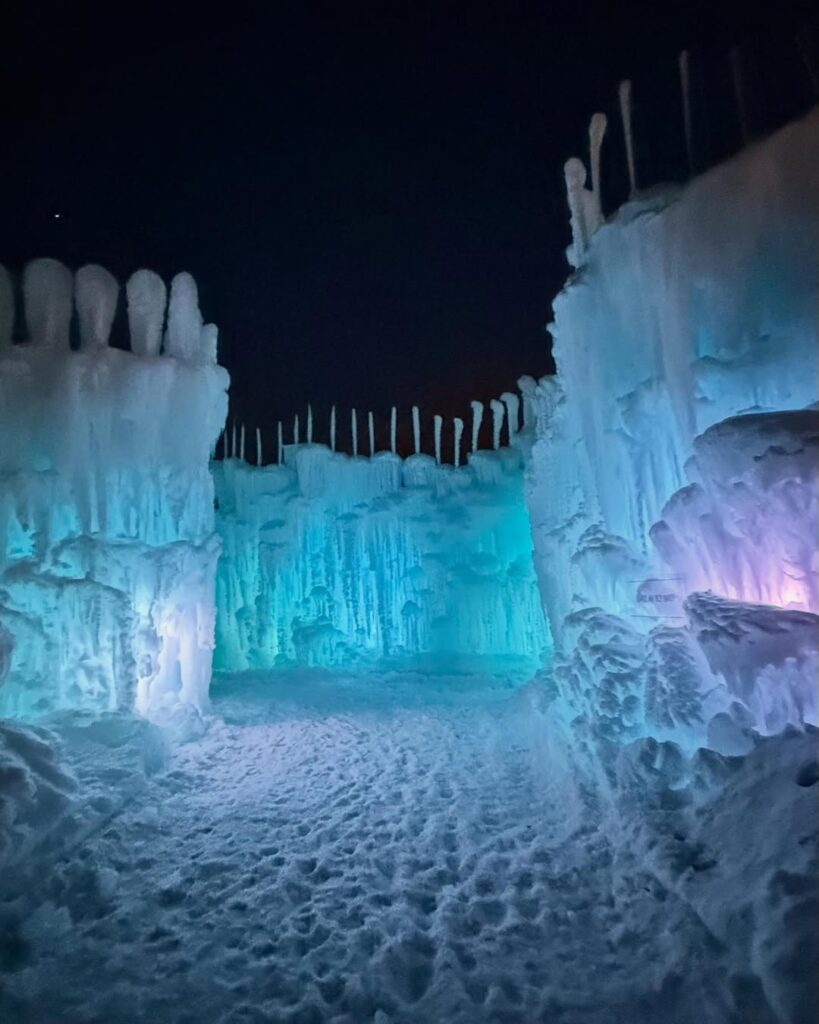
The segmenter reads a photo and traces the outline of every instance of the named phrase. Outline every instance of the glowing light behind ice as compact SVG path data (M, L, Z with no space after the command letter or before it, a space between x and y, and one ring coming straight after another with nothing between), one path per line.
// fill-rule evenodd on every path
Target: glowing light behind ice
M164 286L157 276L141 270L127 284L133 351L109 348L108 337L117 301L118 283L102 267L86 266L75 276L53 260L29 263L24 275L25 312L32 342L2 347L0 358L0 470L6 482L0 493L3 546L0 550L0 623L13 640L9 669L0 693L1 713L30 714L61 707L150 711L185 702L202 707L207 701L213 638L213 593L218 541L214 535L213 488L207 462L226 415L227 373L215 364L214 327L202 325L193 279L184 274L174 280L166 341L177 355L156 355L164 315ZM73 297L79 313L82 349L70 351L67 332Z

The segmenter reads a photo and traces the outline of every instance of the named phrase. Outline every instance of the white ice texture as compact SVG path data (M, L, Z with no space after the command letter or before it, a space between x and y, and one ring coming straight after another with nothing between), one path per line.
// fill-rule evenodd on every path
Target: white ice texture
M635 197L589 239L583 264L555 302L554 347L559 376L541 381L533 397L538 426L526 485L540 587L558 654L556 673L564 699L607 759L621 743L652 731L691 747L707 741L710 719L724 715L765 734L816 720L817 506L817 312L819 301L819 181L809 170L819 162L819 112L815 111L686 186Z
M38 260L26 268L24 278L25 313L32 341L3 348L0 358L0 449L2 545L0 549L0 623L13 642L9 670L0 691L0 708L4 714L32 714L62 707L149 710L183 701L201 707L207 703L213 635L213 592L218 543L214 530L213 484L207 464L226 415L226 371L208 362L150 355L163 311L156 298L162 292L147 275L130 295L152 296L137 329L143 354L106 347L116 300L117 284L103 268L85 267L75 277L54 260ZM72 352L67 344L72 292L76 294L83 348ZM184 322L202 322L183 302ZM185 285L186 303L196 293Z

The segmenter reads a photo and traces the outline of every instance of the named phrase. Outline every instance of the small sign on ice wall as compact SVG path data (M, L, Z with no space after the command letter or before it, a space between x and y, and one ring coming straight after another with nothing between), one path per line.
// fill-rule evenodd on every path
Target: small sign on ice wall
M673 576L651 577L630 581L636 587L635 600L638 611L633 613L635 617L662 620L674 620L685 621L682 603L683 598L681 593L683 577L678 575Z

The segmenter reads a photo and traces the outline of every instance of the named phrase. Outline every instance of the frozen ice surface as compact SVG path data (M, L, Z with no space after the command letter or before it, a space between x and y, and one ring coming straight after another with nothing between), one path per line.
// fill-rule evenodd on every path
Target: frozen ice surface
M814 972L801 969L817 952L811 928L811 860L815 838L815 735L792 732L756 742L746 757L688 756L672 745L643 740L625 747L618 758L611 797L605 801L574 778L568 732L553 716L553 692L542 682L518 688L502 677L348 676L300 670L216 681L213 702L225 721L173 753L167 771L139 779L134 757L141 741L119 719L89 737L87 725L60 729L65 755L101 805L80 843L64 848L59 861L35 854L0 882L5 929L0 962L0 1016L20 1024L51 1020L113 1024L272 1021L505 1024L658 1024L735 1024L753 1019L779 1024L809 1021ZM107 806L99 786L117 764L126 766L121 787L110 773Z
M3 347L0 356L0 627L11 640L5 682L0 688L0 713L32 716L60 708L149 711L180 702L206 706L213 638L213 582L219 542L214 533L213 484L207 463L226 416L227 373L218 366L156 355L158 331L164 314L164 285L147 271L134 276L128 286L135 351L128 352L106 346L118 290L115 280L102 267L86 266L76 273L76 292L83 348L72 352L67 345L73 283L71 272L53 260L38 260L25 269L24 292L31 342ZM189 284L176 295L182 326L194 320Z
M428 455L415 455L404 461L388 451L369 459L350 458L319 444L288 450L285 465L257 469L231 459L214 467L222 552L217 573L216 666L221 669L238 670L286 664L342 665L383 662L462 670L481 657L506 658L535 671L548 657L549 638L536 584L531 553L531 534L523 498L521 454L515 449L471 454L468 467L439 465Z
M735 416L805 409L818 401L816 365L819 291L819 180L812 170L819 162L819 110L812 113L680 188L635 197L592 236L584 264L554 302L554 350L559 377L542 381L533 399L538 422L527 487L537 570L552 632L559 647L564 617L578 607L598 605L635 620L648 611L636 597L642 578L673 575L652 544L650 532L673 495L689 485L685 469L698 435L705 438L696 453L706 458L710 427ZM784 525L787 503L809 497L808 477L800 498L786 482L767 494L768 480L749 470L747 480L771 510L770 524ZM573 560L581 537L591 526L599 529L623 555L594 567ZM779 601L743 587L722 594L740 600ZM729 564L704 568L711 581L721 573L736 588L737 576ZM796 582L797 606L804 606L804 582ZM769 537L779 552L794 539ZM810 529L809 515L795 507L805 529ZM789 462L772 453L765 465ZM718 480L707 497L718 494ZM787 468L792 480L796 459Z

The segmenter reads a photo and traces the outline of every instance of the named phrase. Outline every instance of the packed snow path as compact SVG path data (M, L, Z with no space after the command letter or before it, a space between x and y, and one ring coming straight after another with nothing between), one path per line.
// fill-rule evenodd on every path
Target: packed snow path
M488 684L418 681L339 682L303 675L286 681L250 680L215 702L224 721L199 740L178 749L168 772L153 779L126 808L66 859L42 892L50 898L6 950L0 978L0 1017L15 1024L273 1022L528 1024L610 1024L614 1021L727 1021L723 1011L708 1006L714 945L692 913L648 877L634 879L629 892L613 881L610 851L563 773L531 691Z

